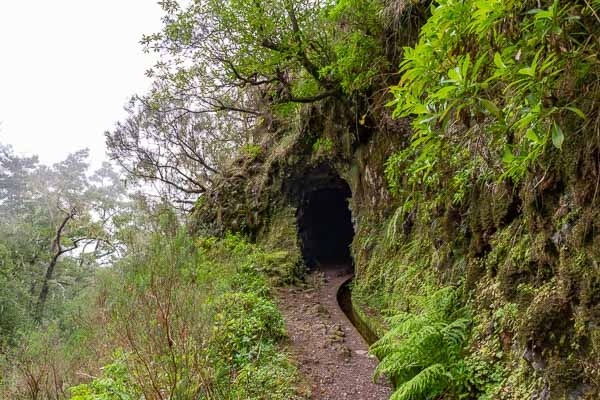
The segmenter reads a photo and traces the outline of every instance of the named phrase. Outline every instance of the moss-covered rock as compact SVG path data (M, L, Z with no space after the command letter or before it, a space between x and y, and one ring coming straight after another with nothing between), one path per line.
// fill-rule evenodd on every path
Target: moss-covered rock
M242 155L195 210L195 230L221 234L228 230L245 232L273 251L289 250L289 259L278 260L286 278L302 272L301 240L296 227L296 212L306 193L346 182L352 191L350 205L355 232L352 249L355 266L354 294L356 301L378 314L375 319L400 311L416 311L414 298L429 295L444 286L461 287L463 303L470 307L473 317L469 345L465 352L466 370L475 380L467 385L481 398L508 399L593 398L600 393L600 194L600 146L590 124L582 131L569 120L572 133L561 150L549 151L527 170L520 181L490 179L486 172L501 165L501 148L487 149L492 167L486 165L468 149L455 144L440 148L441 157L426 188L411 183L409 171L400 166L396 184L403 190L389 191L385 171L391 155L408 147L412 133L409 119L391 119L389 110L381 107L384 97L366 96L358 101L335 98L298 108L292 119L288 117L264 127L263 151ZM486 124L482 117L471 126L456 124L453 133L479 132L477 124Z

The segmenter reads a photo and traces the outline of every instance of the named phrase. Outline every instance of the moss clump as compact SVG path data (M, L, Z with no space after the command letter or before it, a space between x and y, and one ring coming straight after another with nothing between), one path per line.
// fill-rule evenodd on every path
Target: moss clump
M264 231L259 236L258 243L267 250L271 252L263 264L268 266L266 271L269 276L274 277L276 284L291 284L303 278L305 270L305 266L303 261L298 239L295 213L295 209L291 207L283 207L272 216Z

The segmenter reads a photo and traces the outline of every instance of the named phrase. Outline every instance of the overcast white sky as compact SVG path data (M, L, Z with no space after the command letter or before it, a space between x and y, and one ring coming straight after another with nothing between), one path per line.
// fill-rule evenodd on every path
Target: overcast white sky
M155 0L0 0L0 142L11 144L16 152L23 155L38 154L43 163L52 163L64 159L68 153L87 147L91 150L92 164L97 167L105 158L104 131L112 129L114 123L125 116L123 107L132 94L145 92L151 83L143 73L153 64L155 55L145 55L139 42L142 35L156 32L161 28L160 9Z

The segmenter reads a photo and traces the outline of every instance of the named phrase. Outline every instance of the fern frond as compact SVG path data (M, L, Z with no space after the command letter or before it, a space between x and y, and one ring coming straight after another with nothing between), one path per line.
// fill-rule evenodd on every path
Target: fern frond
M401 337L405 337L409 335L413 332L417 331L430 324L430 318L425 314L411 314L408 316L403 316L400 318L390 318L389 320L390 324L393 328L390 330L390 334L394 336Z
M371 347L370 352L378 357L381 361L375 372L375 380L384 373L400 385L391 399L409 400L430 398L444 390L448 383L451 370L460 356L468 337L469 321L466 317L465 309L459 307L459 296L452 286L437 291L428 297L421 296L414 300L420 312L414 313L402 312L388 320L391 326L391 330Z
M391 218L386 231L386 241L389 243L395 243L396 239L396 235L398 231L399 222L403 218L405 214L404 207L400 205L396 210Z
M397 340L399 341L383 342L379 341L372 345L369 351L369 353L375 356L380 359L384 358L391 354L399 352L405 347L401 340Z
M460 346L466 341L469 321L463 318L462 319L458 319L448 324L442 329L442 334L447 345Z
M400 312L395 315L386 319L389 324L393 326L396 326L406 321L407 320L415 317L415 315L411 313L405 312Z
M371 353L382 359L391 354L410 352L421 356L427 358L427 355L443 344L443 336L442 332L445 324L431 321L423 316L419 316L419 318L410 319L395 327L371 347Z
M379 364L375 370L374 376L374 380L377 381L381 375L385 375L394 381L399 382L404 382L411 379L422 370L427 365L423 365L419 360L414 357L407 356L407 353L397 353L388 357Z
M420 400L430 398L440 393L447 384L448 377L446 367L442 364L434 364L424 369L408 381L402 384L390 398L390 400Z

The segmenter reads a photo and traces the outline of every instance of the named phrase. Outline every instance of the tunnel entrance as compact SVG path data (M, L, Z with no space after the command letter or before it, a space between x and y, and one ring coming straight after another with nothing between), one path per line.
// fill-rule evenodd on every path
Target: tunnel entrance
M297 214L298 229L304 260L309 269L318 269L348 267L352 268L353 263L350 248L354 234L350 210L348 206L348 200L351 196L351 192L347 184L342 181L333 187L322 188L309 192L304 195Z

